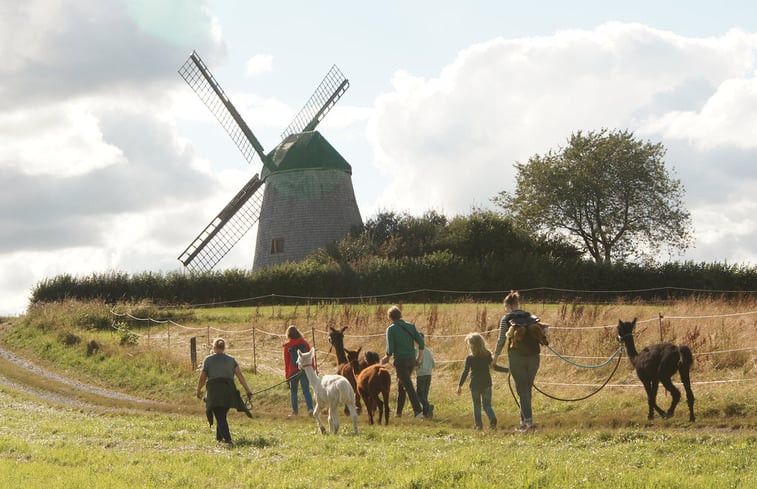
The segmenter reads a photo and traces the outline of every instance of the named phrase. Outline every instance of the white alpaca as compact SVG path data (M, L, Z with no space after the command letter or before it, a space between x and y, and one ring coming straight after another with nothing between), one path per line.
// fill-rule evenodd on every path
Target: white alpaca
M326 430L320 419L320 411L323 406L328 405L328 420L331 433L336 434L340 426L338 412L346 405L349 410L352 419L354 430L354 434L358 435L357 414L355 407L355 395L351 385L347 379L340 375L325 375L319 378L314 371L312 359L314 354L314 348L310 351L305 353L298 351L297 365L305 372L315 393L315 404L313 414L320 432L325 434Z

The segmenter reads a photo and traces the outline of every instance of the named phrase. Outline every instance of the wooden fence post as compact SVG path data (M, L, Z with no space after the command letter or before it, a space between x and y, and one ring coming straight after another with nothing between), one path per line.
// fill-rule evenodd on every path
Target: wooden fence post
M658 313L658 324L660 336L660 341L663 342L663 332L662 321L663 317L664 317L662 313Z
M167 332L167 347L169 351L170 349L170 323L168 323Z
M253 363L253 373L257 373L256 349L256 329L253 325L252 330L252 347L253 353L252 351Z
M190 355L192 366L192 370L196 370L197 366L197 354L196 341L196 337L192 337L191 339L190 337Z

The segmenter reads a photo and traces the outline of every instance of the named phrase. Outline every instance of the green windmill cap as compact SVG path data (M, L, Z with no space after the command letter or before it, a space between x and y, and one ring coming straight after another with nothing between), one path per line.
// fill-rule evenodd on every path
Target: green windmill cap
M317 131L292 134L279 144L268 156L269 163L262 172L264 179L269 173L294 170L313 169L334 169L343 171L350 174L352 170L350 165L328 141Z

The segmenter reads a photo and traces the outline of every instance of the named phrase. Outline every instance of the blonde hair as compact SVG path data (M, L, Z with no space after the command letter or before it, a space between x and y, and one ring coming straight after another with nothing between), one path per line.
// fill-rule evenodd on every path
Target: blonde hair
M219 337L214 339L212 344L214 349L218 349L222 351L225 350L226 344L225 340L223 338Z
M301 338L302 336L300 332L298 330L294 325L290 325L286 330L286 334L287 338L292 339Z
M517 309L520 303L520 296L518 291L512 290L504 299L503 303L513 309Z
M401 311L398 306L392 306L388 311L388 316L392 321L396 321L400 319L401 319L402 315Z
M487 353L491 354L488 349L485 341L483 337L478 333L470 333L465 337L465 341L468 348L471 354L478 357L486 354Z

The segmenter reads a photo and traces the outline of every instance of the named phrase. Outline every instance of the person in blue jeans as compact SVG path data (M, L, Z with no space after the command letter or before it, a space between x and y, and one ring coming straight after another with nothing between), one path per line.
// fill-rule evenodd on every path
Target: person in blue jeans
M294 416L298 416L298 386L302 390L309 416L313 414L313 402L308 379L304 372L300 371L297 365L298 350L304 353L310 351L310 345L302 336L295 326L291 325L286 329L286 335L288 340L283 346L284 351L285 373L290 390L290 399L292 410L290 417Z
M482 413L482 407L488 418L490 429L497 429L497 419L491 404L492 400L492 381L490 373L493 364L491 352L487 348L484 338L478 333L471 333L464 338L470 354L466 357L464 369L460 378L456 394L461 395L462 386L470 372L470 389L473 405L473 416L476 430L483 430ZM501 372L508 372L507 368L494 365L494 369Z

